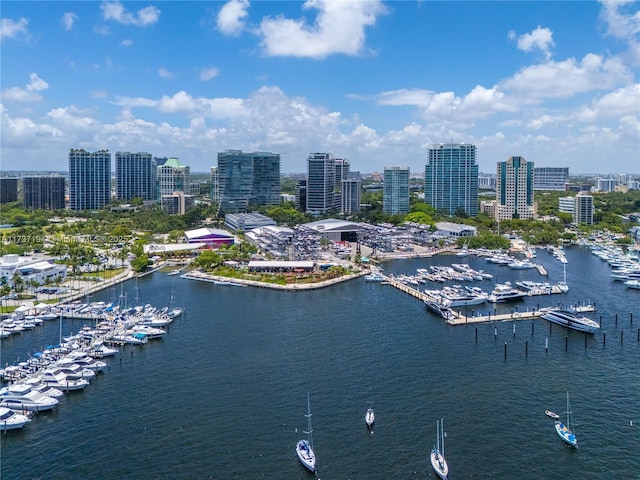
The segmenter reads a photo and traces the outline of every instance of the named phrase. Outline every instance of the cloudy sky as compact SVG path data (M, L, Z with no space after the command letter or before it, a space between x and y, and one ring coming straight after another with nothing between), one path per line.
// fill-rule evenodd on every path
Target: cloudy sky
M232 149L281 153L283 173L305 171L308 152L328 152L351 161L352 169L366 173L399 164L423 172L429 146L439 143L475 143L481 172L494 172L496 163L516 154L540 166L568 166L571 173L640 173L640 6L639 2L551 1L532 2L327 0L289 1L227 1L64 2L2 1L0 35L1 61L1 169L6 170L67 170L69 149L148 152L156 156L177 156L194 171L204 172L216 164L217 152Z

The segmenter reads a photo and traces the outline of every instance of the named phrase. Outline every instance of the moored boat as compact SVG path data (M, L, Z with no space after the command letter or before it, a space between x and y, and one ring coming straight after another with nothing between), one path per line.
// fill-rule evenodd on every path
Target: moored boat
M309 394L308 395L308 412L305 416L307 419L307 430L303 432L307 435L307 438L298 440L296 447L296 452L300 461L306 468L312 472L315 472L316 468L316 459L313 447L313 442L311 422L311 416Z
M443 419L437 420L437 441L431 452L430 457L431 465L438 476L443 480L448 480L448 465L445 458L444 438L445 438L443 423Z
M585 316L579 315L572 309L562 308L550 308L540 317L552 322L566 327L571 329L588 333L594 333L600 329L600 325L593 320Z

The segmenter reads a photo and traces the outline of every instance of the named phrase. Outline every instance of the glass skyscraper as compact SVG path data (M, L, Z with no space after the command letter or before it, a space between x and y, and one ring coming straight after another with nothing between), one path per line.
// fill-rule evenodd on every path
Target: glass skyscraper
M425 169L425 202L438 210L444 210L454 215L458 210L462 210L468 215L474 217L478 215L478 166L476 160L476 146L468 144L439 144L429 148L428 159Z
M94 152L88 152L82 149L72 149L69 153L69 209L74 210L90 210L102 208L110 203L111 157L109 150L102 150Z
M34 209L53 210L65 208L65 178L57 175L49 176L33 176L23 177L23 204L25 209Z
M336 172L335 159L331 153L310 153L307 159L307 170L306 211L312 214L320 214L325 213L335 208L336 199L335 188L336 184L335 179Z
M156 165L150 153L144 153L116 152L115 159L116 163L115 167L116 175L116 196L118 199L128 201L136 197L142 198L144 200L155 200Z
M247 213L251 205L274 206L280 204L280 155L268 152L244 152L240 150L228 150L218 153L218 163L215 172L215 183L216 187L213 192L214 200L219 202L219 213Z
M383 213L391 215L403 215L409 213L409 183L410 171L408 167L398 166L384 167L383 182Z

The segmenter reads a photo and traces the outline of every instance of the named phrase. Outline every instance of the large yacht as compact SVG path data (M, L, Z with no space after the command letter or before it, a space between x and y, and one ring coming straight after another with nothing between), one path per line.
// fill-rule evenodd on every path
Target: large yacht
M34 389L29 385L25 384L14 384L0 389L0 406L15 410L42 411L53 409L59 402L58 400L42 393Z
M492 292L487 299L490 302L495 303L499 303L511 301L520 300L528 295L524 292L520 291L513 288L510 282L507 282L503 284L497 284Z
M562 308L550 308L540 317L542 318L565 327L579 331L590 333L594 333L600 329L600 325L593 320L587 317L578 315L576 312L570 309Z

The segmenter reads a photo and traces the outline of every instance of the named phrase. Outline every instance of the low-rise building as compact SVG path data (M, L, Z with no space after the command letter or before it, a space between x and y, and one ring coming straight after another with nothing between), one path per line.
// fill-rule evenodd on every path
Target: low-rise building
M31 257L23 257L16 254L8 254L0 257L0 279L10 285L14 286L14 278L20 278L25 285L29 282L34 282L42 285L47 283L54 282L57 278L64 279L67 273L67 267L64 265L56 264L43 258Z

